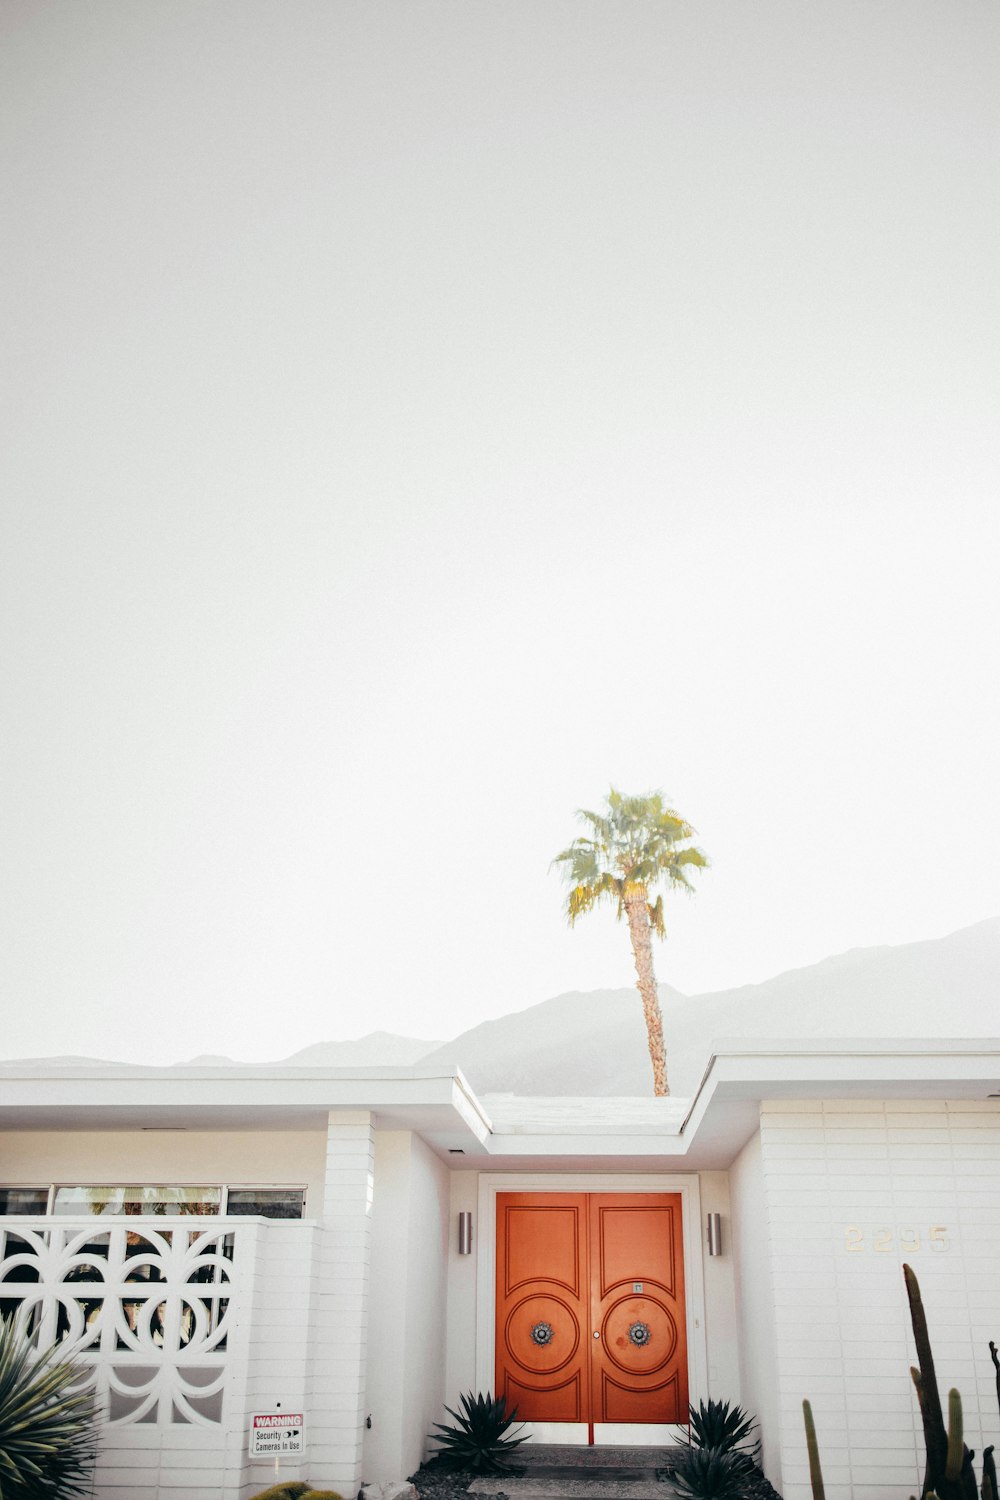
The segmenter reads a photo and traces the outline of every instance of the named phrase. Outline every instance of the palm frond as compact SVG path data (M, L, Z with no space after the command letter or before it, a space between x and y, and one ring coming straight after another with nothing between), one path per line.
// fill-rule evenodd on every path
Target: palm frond
M613 840L615 833L615 824L613 819L596 812L585 809L578 809L576 816L591 827L596 842L606 844Z
M554 858L552 864L564 864L569 866L564 878L573 883L580 883L597 878L600 874L602 869L601 848L591 840L580 838Z
M591 883L577 885L570 891L567 900L567 915L571 926L581 916L586 914L599 904L610 900L621 908L621 883L607 872Z
M694 836L694 828L664 803L662 792L627 796L612 785L606 800L606 813L580 808L577 815L588 827L588 835L579 837L551 862L563 867L562 873L570 889L565 910L571 924L599 904L612 900L622 918L626 896L639 894L646 903L652 929L662 938L665 934L662 899L649 903L648 892L659 883L690 891L689 869L707 867L707 856L688 842Z
M686 872L687 867L700 868L707 868L709 864L708 859L700 849L689 847L678 852L668 872L668 877L672 886L692 893L695 888L692 884Z

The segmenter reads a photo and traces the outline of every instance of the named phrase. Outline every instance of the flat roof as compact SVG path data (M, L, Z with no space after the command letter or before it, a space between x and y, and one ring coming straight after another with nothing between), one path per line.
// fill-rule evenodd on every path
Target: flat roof
M299 1067L291 1064L160 1067L65 1060L0 1063L0 1130L152 1130L170 1128L190 1131L325 1130L330 1113L371 1112L380 1128L416 1130L452 1166L534 1169L662 1170L666 1164L691 1169L727 1166L755 1131L762 1100L867 1099L979 1100L1000 1108L1000 1039L767 1040L741 1038L716 1042L694 1098L526 1096L496 1092L477 1097L459 1068L447 1065L368 1068Z

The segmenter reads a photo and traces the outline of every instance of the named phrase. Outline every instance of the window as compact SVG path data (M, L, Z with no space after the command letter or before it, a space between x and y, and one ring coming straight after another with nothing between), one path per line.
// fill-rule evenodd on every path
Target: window
M131 1185L97 1184L63 1185L53 1188L51 1213L55 1216L134 1217L191 1216L259 1216L271 1219L300 1220L304 1215L306 1189L300 1186L253 1186L141 1184ZM0 1187L0 1216L48 1214L50 1193L49 1187Z
M47 1212L49 1193L48 1187L2 1187L0 1191L0 1215L43 1215Z
M75 1215L116 1216L219 1215L223 1190L217 1186L94 1186L56 1186L53 1202L53 1214L58 1215Z
M274 1219L302 1219L304 1211L305 1188L236 1188L230 1187L228 1191L226 1213L231 1216L256 1215Z

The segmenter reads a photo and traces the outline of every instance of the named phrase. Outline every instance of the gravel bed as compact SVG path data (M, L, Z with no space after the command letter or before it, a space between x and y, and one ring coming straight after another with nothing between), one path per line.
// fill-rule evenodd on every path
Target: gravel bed
M408 1479L417 1489L420 1500L470 1500L467 1494L469 1484L478 1477L472 1470L451 1470L432 1464L424 1464ZM496 1476L497 1489L488 1496L478 1494L475 1500L509 1500L503 1488L503 1476ZM512 1473L523 1474L524 1469L516 1469Z
M781 1496L771 1484L761 1470L755 1466L756 1472L754 1479L747 1487L747 1500L782 1500Z
M431 1464L422 1467L408 1479L417 1489L420 1500L470 1500L467 1494L469 1484L478 1476L471 1470L450 1470ZM744 1490L744 1500L782 1500L781 1496L770 1483L760 1469L755 1466L755 1474L746 1484ZM497 1489L488 1496L477 1494L476 1500L510 1500L503 1488L503 1476L496 1476ZM670 1479L669 1471L664 1471L660 1477ZM514 1474L524 1474L524 1469L514 1470Z

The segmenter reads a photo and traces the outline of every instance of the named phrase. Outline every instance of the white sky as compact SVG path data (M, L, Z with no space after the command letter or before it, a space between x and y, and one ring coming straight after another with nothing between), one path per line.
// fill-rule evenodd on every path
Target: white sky
M851 946L931 937L997 913L1000 510L997 499L1000 9L983 1L510 0L347 4L119 0L56 5L7 0L0 12L5 355L2 577L2 1056L71 1052L164 1062L211 1050L255 1061L375 1028L440 1037L562 991L632 983L627 933L607 914L567 930L552 857L577 831L573 813L608 790L664 789L714 861L695 900L671 899L658 976L689 992L754 981Z

